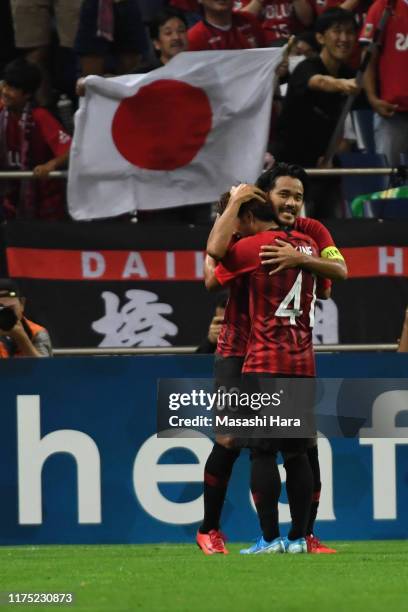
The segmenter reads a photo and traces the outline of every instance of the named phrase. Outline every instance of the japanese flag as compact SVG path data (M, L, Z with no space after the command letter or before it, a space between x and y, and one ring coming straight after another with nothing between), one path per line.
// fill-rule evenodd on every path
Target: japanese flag
M163 208L214 201L233 184L239 181L254 181L261 171L268 137L275 69L281 58L281 49L269 48L233 51L212 51L181 53L163 67L143 75L129 75L108 79L91 75L86 80L86 95L76 117L76 124L69 165L68 200L70 213L76 220L115 216L128 212Z

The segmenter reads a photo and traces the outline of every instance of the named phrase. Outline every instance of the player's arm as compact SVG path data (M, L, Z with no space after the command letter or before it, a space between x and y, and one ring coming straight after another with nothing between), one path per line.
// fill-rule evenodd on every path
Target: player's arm
M327 279L320 277L317 278L316 289L316 295L318 299L322 300L326 300L330 298L331 296L332 287L332 283L330 279Z
M217 265L216 260L207 254L204 261L204 280L206 289L210 291L217 290L222 286L217 279L215 273L215 269Z
M235 243L228 251L222 262L218 263L214 268L214 260L207 256L204 267L205 283L207 290L213 290L225 285L232 281L236 278L252 271L259 267L259 244L254 236L250 237L244 238Z
M346 95L355 94L357 93L359 89L357 84L355 78L343 79L345 78L337 78L330 75L326 75L316 74L309 80L308 85L309 88L316 91L321 91L327 93L341 93Z
M348 275L347 266L343 257L338 249L334 246L330 246L322 250L319 257L317 257L299 252L293 246L282 240L276 239L275 244L271 246L261 246L261 250L260 254L263 265L273 265L274 269L268 274L273 275L285 269L299 267L307 270L319 276L334 280L346 280ZM267 251L268 259L264 256Z
M263 203L267 200L263 191L253 185L245 184L241 184L231 189L231 196L224 211L216 220L208 238L207 245L207 253L216 260L221 260L226 254L233 235L237 232L238 216L239 211L242 204L254 198Z

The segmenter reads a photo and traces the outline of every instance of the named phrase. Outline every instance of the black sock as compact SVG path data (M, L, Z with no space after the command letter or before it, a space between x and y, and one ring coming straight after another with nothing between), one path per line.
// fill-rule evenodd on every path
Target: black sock
M226 494L228 484L231 474L233 466L240 453L240 449L228 449L217 443L216 442L206 462L204 476L204 519L202 524L199 529L199 533L207 533L213 529L218 530L220 518Z
M319 504L321 488L320 469L318 454L318 449L317 445L312 447L307 450L307 454L312 471L313 477L313 490L311 507L307 529L307 535L310 535L314 533L314 525L317 515Z
M250 486L264 539L269 542L278 537L279 537L278 504L281 488L281 482L279 470L276 461L276 454L264 452L254 448L251 455L251 481Z
M295 540L302 537L305 537L309 518L313 487L313 479L311 467L306 452L292 457L286 460L284 465L287 475L286 486L291 515L292 521L292 526L288 536L290 540Z

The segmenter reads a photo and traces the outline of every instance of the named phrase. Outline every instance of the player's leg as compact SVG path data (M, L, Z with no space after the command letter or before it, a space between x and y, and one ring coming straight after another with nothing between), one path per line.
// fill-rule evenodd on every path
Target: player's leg
M270 443L270 440L257 440L253 445L251 452L251 477L250 486L252 495L258 516L261 529L262 535L252 547L240 551L243 554L278 553L284 552L283 542L280 536L279 530L278 503L281 490L281 481L276 459L276 451Z
M314 533L314 526L317 515L319 504L321 489L321 484L320 467L318 453L317 438L311 438L308 442L307 454L312 472L313 478L313 488L311 508L309 518L307 529L307 535L309 536Z
M204 518L197 534L197 543L205 554L223 553L227 552L224 545L224 537L220 530L220 519L227 491L228 485L234 464L240 453L240 449L236 447L233 436L223 435L217 435L215 444L206 462L204 473ZM237 357L223 358L217 355L214 364L215 387L218 391L221 387L228 389L236 385L236 381L240 379L243 358Z
M292 521L292 525L285 543L287 552L307 552L306 535L310 511L313 487L313 476L312 472L306 451L306 440L299 439L295 440L288 439L284 440L283 447L284 466L287 474L286 485L288 499Z
M331 554L338 552L334 549L326 546L314 535L314 529L319 505L321 489L321 483L320 468L318 452L318 442L317 437L313 438L310 438L308 442L307 454L312 471L313 477L313 489L312 500L307 530L307 534L306 538L307 542L308 552L313 553Z

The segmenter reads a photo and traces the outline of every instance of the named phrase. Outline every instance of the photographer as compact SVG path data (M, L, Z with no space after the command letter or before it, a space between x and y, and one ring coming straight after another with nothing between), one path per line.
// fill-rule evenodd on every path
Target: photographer
M46 329L32 322L24 317L25 298L21 296L17 285L12 279L0 279L0 358L25 357L47 357L52 355L52 348L50 338Z

